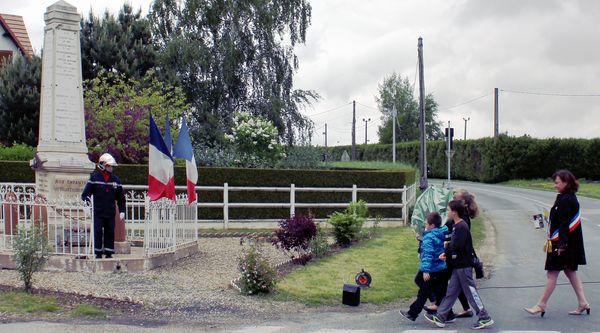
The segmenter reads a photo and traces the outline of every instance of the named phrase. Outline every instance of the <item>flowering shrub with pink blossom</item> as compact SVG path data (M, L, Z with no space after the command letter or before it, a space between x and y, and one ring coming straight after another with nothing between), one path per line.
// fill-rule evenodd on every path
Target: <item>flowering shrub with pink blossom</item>
M254 116L247 112L238 112L234 114L233 123L230 134L225 134L225 142L229 142L235 149L237 155L234 161L239 167L253 167L272 168L277 166L281 158L285 157L282 147L278 143L278 132L272 122L260 116Z
M148 161L149 112L151 112L159 128L164 131L166 120L166 114L168 109L170 119L177 119L188 107L185 103L185 97L178 88L168 87L157 81L152 81L150 87L142 87L140 83L131 78L126 80L122 75L107 73L87 82L86 86L92 87L85 90L85 107L86 139L91 161L97 161L100 155L107 152L114 156L118 163L133 164L142 164ZM172 137L176 139L179 132L175 122L170 122Z
M267 259L263 256L258 247L258 245L252 245L247 253L238 259L238 268L241 274L241 278L242 292L245 294L251 294L268 293L272 291L277 281L277 270L271 266Z

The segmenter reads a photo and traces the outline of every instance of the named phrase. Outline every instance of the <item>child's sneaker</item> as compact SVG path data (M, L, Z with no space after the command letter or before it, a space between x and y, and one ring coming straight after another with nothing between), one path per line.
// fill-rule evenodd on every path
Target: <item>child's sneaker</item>
M438 327L443 328L445 327L445 320L443 320L436 315L438 314L425 314L424 317L429 321L437 325Z
M400 310L399 312L401 316L409 320L414 321L416 320L416 317L411 316L408 311Z
M470 327L473 329L480 329L490 326L494 323L493 318L492 320L489 316L487 317L479 318L477 322Z
M452 312L454 311L450 311L445 321L445 323L451 323L456 321L456 317L454 313Z

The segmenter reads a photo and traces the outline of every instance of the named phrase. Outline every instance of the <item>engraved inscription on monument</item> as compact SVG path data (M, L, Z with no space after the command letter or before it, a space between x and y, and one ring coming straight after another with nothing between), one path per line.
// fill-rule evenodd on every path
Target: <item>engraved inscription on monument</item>
M89 177L83 176L68 176L56 175L54 179L54 183L52 185L55 193L58 196L62 195L66 197L75 197L79 198L89 179Z
M43 65L42 74L42 109L40 123L40 140L52 140L53 108L54 97L53 76L53 30L45 30L44 41Z
M55 117L54 121L55 127L55 138L59 141L79 142L82 140L81 115L79 111L81 98L79 70L80 67L77 48L79 47L77 32L56 30L56 63Z

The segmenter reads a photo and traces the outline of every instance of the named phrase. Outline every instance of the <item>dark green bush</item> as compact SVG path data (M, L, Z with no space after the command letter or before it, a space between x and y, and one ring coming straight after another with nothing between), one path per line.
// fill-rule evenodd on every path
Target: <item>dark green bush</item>
M328 217L330 217L329 223L334 227L333 234L337 245L344 247L348 247L352 242L356 240L361 233L362 228L366 219L368 211L366 204L362 199L357 202L351 202L348 208L342 213L336 212Z

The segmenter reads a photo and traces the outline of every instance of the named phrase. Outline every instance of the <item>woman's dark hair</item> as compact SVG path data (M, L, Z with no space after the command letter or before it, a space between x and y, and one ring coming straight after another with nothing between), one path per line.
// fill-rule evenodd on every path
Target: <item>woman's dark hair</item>
M474 218L478 216L479 214L478 206L475 200L475 196L464 189L459 189L461 190L454 190L453 195L456 199L457 197L463 200L465 204L465 207L468 211L470 218Z
M456 200L451 200L448 205L451 210L457 213L459 217L462 217L465 208L463 203L462 200L458 200L454 199Z
M437 212L433 212L426 215L426 221L430 224L432 224L436 227L434 228L439 228L441 225L442 219L439 213Z
M563 169L556 172L551 177L554 182L558 176L563 182L567 183L567 185L564 191L562 192L567 193L574 193L578 192L579 184L576 178L572 173L567 170Z

